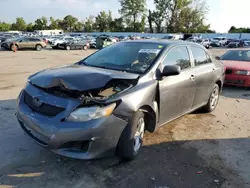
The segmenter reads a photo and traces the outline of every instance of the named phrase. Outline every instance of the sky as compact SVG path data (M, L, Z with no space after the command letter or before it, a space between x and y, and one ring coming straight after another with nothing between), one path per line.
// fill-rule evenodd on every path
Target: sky
M120 7L118 0L0 0L0 21L14 22L16 17L23 17L27 22L31 22L38 18L42 16L50 17L51 16L62 19L66 15L70 14L76 17L80 20L83 20L90 15L97 15L100 11L104 10L106 11L111 10L114 17L119 16L118 11ZM209 8L209 12L207 16L206 23L211 25L211 29L213 29L219 32L227 32L230 28L233 25L237 27L250 27L250 23L248 19L249 10L250 4L250 0L206 0ZM147 4L149 9L154 9L153 0L147 0Z

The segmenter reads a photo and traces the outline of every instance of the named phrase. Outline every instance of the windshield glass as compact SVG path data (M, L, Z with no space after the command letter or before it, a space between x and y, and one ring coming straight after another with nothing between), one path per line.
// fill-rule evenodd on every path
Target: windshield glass
M249 61L250 63L250 50L232 50L234 51L230 51L223 55L220 59L223 60L241 61Z
M89 66L102 67L102 68L118 70L141 74L145 72L153 63L156 58L165 46L161 44L154 43L138 42L130 42L128 43L120 43L114 44L101 50L90 56L83 61L79 62Z

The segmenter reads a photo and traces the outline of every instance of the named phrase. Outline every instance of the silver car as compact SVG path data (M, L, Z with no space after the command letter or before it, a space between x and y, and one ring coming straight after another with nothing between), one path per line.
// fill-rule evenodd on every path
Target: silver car
M223 85L225 72L222 64L213 58L209 52L199 44L179 41L143 40L116 43L107 47L74 64L45 70L30 76L26 85L19 95L18 100L17 118L23 130L38 144L58 154L69 157L81 159L91 159L116 154L123 159L130 160L137 156L141 148L145 131L153 132L163 125L181 116L201 108L205 112L210 112L215 109L219 100L219 95Z

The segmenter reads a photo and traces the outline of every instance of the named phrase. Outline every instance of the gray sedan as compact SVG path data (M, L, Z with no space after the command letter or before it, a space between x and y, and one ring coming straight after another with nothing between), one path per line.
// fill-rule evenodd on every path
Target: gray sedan
M219 98L219 94L222 88L225 74L223 65L212 57L210 53L201 45L182 41L138 40L117 43L105 48L74 64L41 71L29 77L27 84L18 97L18 103L17 118L23 130L38 144L58 154L69 157L81 159L91 159L116 154L124 160L131 160L137 156L141 148L145 131L153 132L163 125L181 116L201 108L205 112L211 112L216 108Z

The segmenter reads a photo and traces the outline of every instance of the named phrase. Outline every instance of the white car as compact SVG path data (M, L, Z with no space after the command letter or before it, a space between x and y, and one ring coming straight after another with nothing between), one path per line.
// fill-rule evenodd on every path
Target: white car
M217 44L220 46L225 46L227 42L227 39L224 37L216 37L212 39L212 43Z
M61 37L52 41L51 43L51 47L54 49L58 48L59 44L61 44L68 41L74 40L76 38L69 36L64 36L62 37Z

